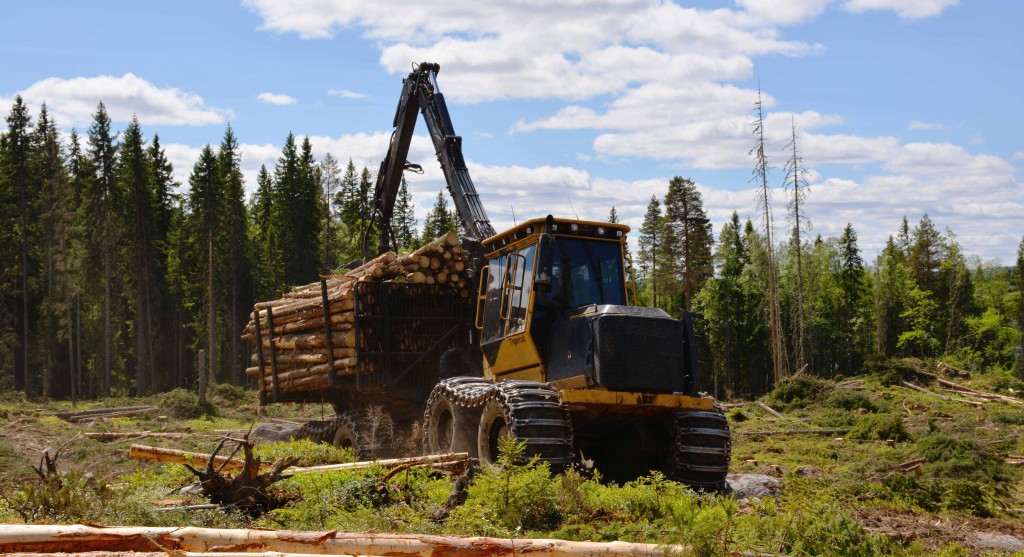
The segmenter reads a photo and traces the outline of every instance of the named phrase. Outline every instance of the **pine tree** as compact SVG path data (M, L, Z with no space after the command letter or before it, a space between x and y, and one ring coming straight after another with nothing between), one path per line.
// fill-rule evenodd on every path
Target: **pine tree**
M276 214L279 209L275 207L274 200L275 193L273 180L265 165L262 165L257 177L257 188L252 197L250 213L252 224L251 242L254 252L253 258L256 270L256 299L268 299L276 297L283 289L285 285L283 258L280 251L280 239L276 229Z
M442 189L437 195L434 206L428 214L426 218L422 237L424 241L429 241L439 237L450 231L456 230L457 225L451 213L448 209L447 199Z
M372 197L374 188L374 180L368 168L364 167L360 174L354 202L358 216L357 221L357 240L361 256L365 258L371 257L375 252L378 241L378 237L375 230L370 228L371 216L374 210Z
M638 237L640 268L644 284L649 284L652 292L652 307L658 307L658 287L656 277L658 270L658 259L661 236L661 224L662 218L660 201L652 194Z
M681 276L683 297L681 307L687 311L691 310L692 299L700 290L713 273L711 250L714 242L712 228L704 210L700 193L692 181L676 176L670 182L668 191L665 198L665 213L666 233L670 229L672 233L671 238L667 235L663 244L666 253L670 258L663 267L675 269L675 283Z
M396 201L393 218L394 238L399 250L409 250L417 244L417 224L412 197L409 191L407 183L403 175Z
M114 268L113 251L115 243L119 238L119 224L116 220L116 204L121 199L115 183L115 166L117 153L116 134L111 134L111 122L104 105L101 101L93 117L93 122L89 129L88 137L90 162L96 173L95 179L88 182L91 187L83 204L84 214L98 218L100 230L92 247L94 252L101 253L103 274L103 318L104 322L103 347L103 386L104 396L110 397L112 373L112 355L113 332L111 326L111 304L114 293L112 284Z

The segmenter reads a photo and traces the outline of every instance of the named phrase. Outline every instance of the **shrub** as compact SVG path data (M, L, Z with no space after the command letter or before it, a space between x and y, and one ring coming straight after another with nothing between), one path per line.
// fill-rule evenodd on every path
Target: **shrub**
M835 389L826 400L826 405L851 411L863 408L871 412L878 412L881 408L874 398L862 392L849 389Z
M852 439L883 440L906 441L910 440L910 436L900 416L888 414L868 414L859 417L848 435Z
M255 392L247 390L243 387L236 385L225 383L220 383L210 388L210 395L212 399L218 399L221 401L234 404L245 402L253 402L255 399Z
M200 417L208 412L212 412L213 408L204 408L198 397L198 395L190 391L183 389L177 389L158 395L157 401L159 405L169 416L180 419L191 419Z
M469 488L467 502L453 511L448 522L460 530L481 532L489 535L508 536L523 530L549 530L557 528L561 523L563 515L559 505L559 481L551 475L548 464L534 458L520 465L526 444L517 444L513 438L503 438L499 444L498 464L485 466L476 477L476 483Z
M815 401L828 389L828 385L822 380L799 376L788 378L782 382L768 395L768 399L775 404L785 409L802 408Z
M740 408L733 408L728 414L728 418L730 422L739 423L746 421L748 418L747 414Z

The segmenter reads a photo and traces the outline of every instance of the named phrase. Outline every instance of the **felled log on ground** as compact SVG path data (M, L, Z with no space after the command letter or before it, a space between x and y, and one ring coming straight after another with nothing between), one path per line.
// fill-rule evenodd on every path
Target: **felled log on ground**
M106 551L160 553L164 555L209 552L218 555L265 555L271 552L304 555L401 555L405 557L431 557L441 555L471 555L553 557L658 557L683 551L686 547L622 542L579 542L549 539L520 539L407 534L326 532L236 529L213 529L189 527L101 527L81 525L0 525L0 553L73 553Z
M129 407L103 408L97 409L76 411L58 412L57 417L70 422L75 422L91 420L107 417L129 416L155 409L155 406L131 406Z
M162 432L140 431L132 432L90 432L84 433L85 437L104 441L128 438L142 438L146 437L161 438L182 438L189 434L181 432Z
M207 466L213 456L215 466L227 471L236 471L244 468L245 460L192 452L141 445L132 445L128 454L128 458L144 461L178 464L190 464L196 467ZM291 467L283 471L288 474L297 474L341 470L358 470L378 466L389 469L404 465L441 466L469 463L469 453L452 453L446 454L368 461L307 467Z

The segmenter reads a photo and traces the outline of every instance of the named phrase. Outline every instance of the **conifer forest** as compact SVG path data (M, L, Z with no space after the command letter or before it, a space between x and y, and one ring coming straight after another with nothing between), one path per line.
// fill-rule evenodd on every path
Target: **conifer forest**
M247 197L240 167L239 141L229 125L218 144L204 147L185 184L178 183L158 136L135 121L117 130L100 102L89 127L64 137L44 106L35 115L19 97L8 112L0 146L0 247L3 251L0 285L0 385L39 399L94 399L117 395L146 395L194 384L199 350L209 350L216 382L245 385L246 351L238 337L253 304L361 259L374 183L372 170L356 167L341 153L315 158L309 140L289 134L274 168L260 168L253 196ZM766 196L774 188L775 212L765 203L756 222L734 216L714 231L696 184L680 176L668 181L663 195L651 197L628 269L637 305L697 313L708 387L719 398L758 396L770 390L779 378L799 371L826 379L852 375L892 357L942 358L966 369L1018 376L1024 373L1024 238L1014 262L983 261L958 242L956 233L925 214L904 216L879 254L865 253L858 244L856 223L847 223L840 237L824 237L814 231L814 215L801 210L808 192L794 130L783 187L764 180ZM395 239L407 251L458 226L443 190L420 228L408 189L403 185L396 204ZM619 220L615 208L610 206L607 221Z

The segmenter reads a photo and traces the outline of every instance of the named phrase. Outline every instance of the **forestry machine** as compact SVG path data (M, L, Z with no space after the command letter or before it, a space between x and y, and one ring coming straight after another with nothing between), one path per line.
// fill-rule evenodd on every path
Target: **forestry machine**
M389 150L377 173L373 227L379 235L378 254L393 248L392 216L404 169L419 168L406 161L418 113L422 113L460 220L462 246L470 261L470 276L478 285L474 308L468 310L458 346L433 356L436 363L420 402L426 452L466 451L484 463L496 461L499 438L512 437L525 444L527 457L537 456L557 471L578 462L593 462L606 478L628 480L655 470L698 488L723 488L732 450L729 428L720 406L703 391L692 318L688 312L676 320L660 309L628 306L624 253L628 225L548 217L531 219L499 233L493 229L463 159L461 137L454 132L445 101L437 85L438 63L421 63L404 79Z

